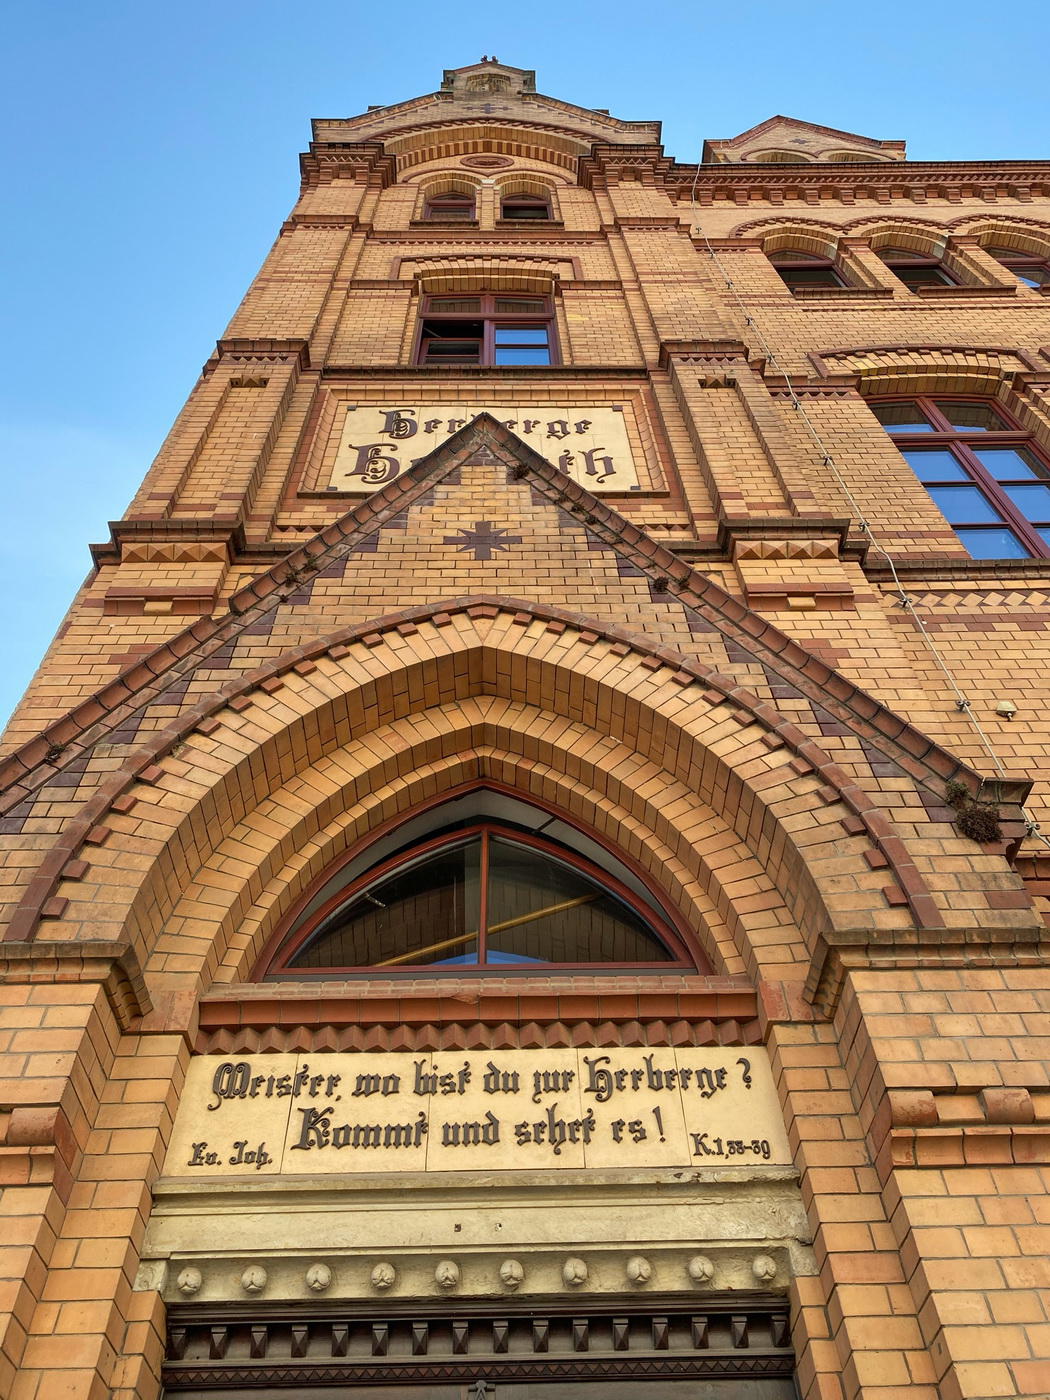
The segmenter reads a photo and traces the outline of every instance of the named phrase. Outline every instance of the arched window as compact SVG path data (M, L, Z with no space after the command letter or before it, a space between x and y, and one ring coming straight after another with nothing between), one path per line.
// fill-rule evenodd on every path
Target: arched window
M800 251L785 249L770 254L770 261L786 285L793 293L814 288L841 288L847 285L832 259Z
M970 554L975 559L1050 557L1050 464L1031 439L1012 422L998 405L986 400L917 397L873 402L870 406Z
M440 221L472 222L475 217L475 200L472 194L452 191L431 194L425 201L423 215L424 219Z
M776 164L810 163L811 157L799 153L778 149L771 149L752 153L748 158L755 163Z
M506 220L550 220L552 216L549 197L528 193L504 194L501 202L500 217Z
M1029 254L1000 246L986 245L983 250L999 262L1028 287L1037 288L1050 285L1050 257Z
M899 280L912 290L931 286L946 285L958 285L958 279L946 270L940 258L916 252L897 246L885 246L876 250L880 258Z
M334 977L362 971L497 969L502 973L556 967L565 969L697 967L680 938L637 874L582 834L572 847L549 832L575 837L572 827L520 801L485 792L437 808L346 864L315 887L261 966L258 975L281 978ZM485 814L463 821L462 813L495 811L505 814L500 820ZM396 839L406 831L411 839L399 846ZM511 818L524 818L531 830ZM601 856L601 865L584 851Z

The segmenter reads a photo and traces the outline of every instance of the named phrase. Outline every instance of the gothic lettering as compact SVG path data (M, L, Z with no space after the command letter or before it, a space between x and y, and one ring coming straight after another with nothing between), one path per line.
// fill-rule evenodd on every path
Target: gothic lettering
M375 485L382 484L395 478L401 470L401 464L397 459L383 454L383 449L394 450L384 443L358 445L349 444L350 451L357 453L355 462L348 475L361 477L365 482Z
M385 411L384 424L382 431L385 435L398 439L405 439L413 437L418 429L414 409L397 409Z

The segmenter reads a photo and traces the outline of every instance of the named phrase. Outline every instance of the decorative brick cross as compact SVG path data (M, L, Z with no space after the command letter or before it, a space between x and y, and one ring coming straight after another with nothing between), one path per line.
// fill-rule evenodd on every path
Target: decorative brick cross
M473 529L461 529L458 534L444 537L443 543L456 545L461 553L472 549L476 561L488 562L492 557L494 551L506 551L510 545L522 543L522 537L509 534L505 528L493 526L492 522L485 520L474 522Z

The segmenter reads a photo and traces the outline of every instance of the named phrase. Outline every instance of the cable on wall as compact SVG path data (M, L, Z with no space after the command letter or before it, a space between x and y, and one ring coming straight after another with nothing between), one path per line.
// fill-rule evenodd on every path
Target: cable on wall
M960 687L952 671L937 647L912 597L903 586L893 557L876 535L849 484L839 469L833 454L796 391L790 373L779 361L775 351L766 338L709 238L701 220L696 200L696 193L700 170L698 162L690 193L691 227L695 229L746 325L752 333L768 365L783 377L789 401L804 425L819 453L823 464L832 474L869 544L885 561L892 578L897 599L913 620L926 647L950 688L958 711L967 719L999 777L1006 778L1007 774L996 750L974 712L972 703ZM1027 835L1035 838L1050 848L1050 839L1043 834L1035 817L1022 805Z

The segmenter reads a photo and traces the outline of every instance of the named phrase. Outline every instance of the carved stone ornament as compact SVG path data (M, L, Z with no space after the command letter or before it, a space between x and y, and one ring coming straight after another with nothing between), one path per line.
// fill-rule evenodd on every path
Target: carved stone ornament
M324 1292L329 1288L332 1282L332 1271L326 1264L316 1263L309 1267L305 1276L305 1282L310 1289L316 1292Z
M504 1287L510 1291L516 1291L524 1280L525 1272L523 1265L515 1259L506 1259L499 1267L499 1277Z
M182 1269L177 1278L177 1289L186 1296L192 1296L198 1293L202 1287L203 1279L201 1271L193 1266Z
M752 1271L756 1279L760 1282L771 1282L777 1275L777 1264L769 1255L758 1255L753 1259Z
M253 1295L259 1294L265 1289L268 1279L267 1270L258 1264L245 1269L241 1276L241 1285L246 1292Z
M638 1285L645 1284L651 1279L653 1270L649 1260L641 1256L634 1256L628 1259L626 1266L627 1279L633 1284Z
M566 1260L562 1270L562 1277L567 1286L575 1288L581 1287L588 1279L588 1267L585 1261L575 1257L571 1257Z
M453 1291L460 1285L460 1267L454 1261L443 1260L436 1266L434 1278L437 1283L444 1291Z
M710 1259L702 1255L691 1256L687 1264L687 1271L692 1282L700 1284L710 1282L714 1274L714 1265Z
M379 1291L384 1292L393 1287L397 1277L395 1267L387 1262L380 1262L372 1269L370 1278L372 1287Z

